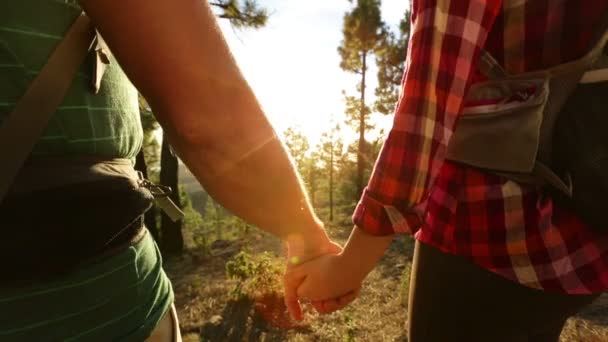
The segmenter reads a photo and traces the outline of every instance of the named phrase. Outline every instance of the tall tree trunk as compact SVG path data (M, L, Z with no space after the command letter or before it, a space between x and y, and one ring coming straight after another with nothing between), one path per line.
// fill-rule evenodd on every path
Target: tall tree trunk
M329 173L329 204L330 208L329 219L331 223L333 220L333 214L334 210L333 201L333 186L334 158L334 134L332 129L330 137L331 141L330 146L330 157L329 168L330 166Z
M160 184L171 187L172 191L170 198L177 206L181 207L179 196L178 179L178 161L176 156L172 153L166 134L163 138L161 153L161 161ZM166 214L162 213L161 226L161 247L163 251L169 254L180 253L183 249L184 243L182 233L182 219L174 223Z
M157 226L156 217L157 209L155 205L151 205L153 206L145 213L144 218L144 223L146 227L149 231L156 242L160 243L158 227ZM144 149L142 148L138 154L136 160L135 169L141 172L144 178L148 180L148 172L147 165L145 159Z
M366 66L367 58L367 51L362 51L362 73L360 95L360 104L359 127L359 136L357 160L357 193L359 197L363 191L363 181L366 158L365 143L365 116L366 112L365 99L366 77L367 65Z

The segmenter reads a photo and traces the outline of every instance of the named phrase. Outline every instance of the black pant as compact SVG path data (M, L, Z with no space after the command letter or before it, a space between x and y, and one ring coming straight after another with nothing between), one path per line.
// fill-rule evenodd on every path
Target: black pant
M461 257L443 253L434 247L418 243L416 245L411 278L409 304L409 342L472 342L476 341L491 342L509 341L557 342L566 319L596 299L600 295L569 295L545 292L528 288L505 279L482 268Z

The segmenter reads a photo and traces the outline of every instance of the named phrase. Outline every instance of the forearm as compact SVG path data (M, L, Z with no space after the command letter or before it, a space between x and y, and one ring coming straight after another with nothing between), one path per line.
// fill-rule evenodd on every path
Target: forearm
M349 238L340 257L343 261L345 269L349 269L353 280L362 281L376 265L392 242L394 235L382 236L377 236L371 235L356 226L353 229Z
M220 170L208 162L205 149L178 148L178 152L205 188L218 202L231 211L251 223L285 240L303 239L313 234L326 234L322 229L322 223L316 218L305 194L303 187L291 162L282 144L276 137L272 136L258 146L251 146L252 150L241 156L230 157L233 161L225 164ZM211 172L207 168L215 170Z
M195 98L188 107L214 113L212 122L205 122L205 115L192 115L186 119L183 112L170 113L183 107L170 107L168 112L160 112L159 116L171 143L180 157L213 198L236 215L284 240L293 241L313 238L313 234L325 236L322 224L316 217L310 205L302 184L284 146L277 137L275 132L265 115L253 92L236 67L232 71L215 75L219 70L208 70L213 77L202 85L202 95ZM230 65L234 63L231 59L224 62ZM228 48L222 44L222 50Z
M355 226L342 252L337 255L324 256L293 269L287 278L294 283L299 297L309 298L314 302L323 302L341 297L360 288L364 279L375 266L392 241L393 236L372 236ZM334 310L329 308L327 312Z

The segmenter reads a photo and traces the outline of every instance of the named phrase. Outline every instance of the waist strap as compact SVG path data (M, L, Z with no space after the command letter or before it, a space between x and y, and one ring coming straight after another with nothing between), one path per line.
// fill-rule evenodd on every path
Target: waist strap
M116 159L106 160L96 157L67 158L55 157L29 160L20 173L9 194L0 205L0 266L4 271L0 278L0 283L17 279L25 281L53 276L72 268L81 260L92 257L131 240L142 228L141 216L151 205L155 197L162 199L161 208L169 210L169 216L178 220L183 213L167 198L171 189L155 185L144 179L134 169L129 159Z
M79 157L55 157L33 158L27 161L20 171L11 188L9 196L26 196L32 193L81 184L88 184L111 179L121 179L132 182L134 187L142 187L147 189L155 199L156 203L171 220L176 221L182 218L184 214L169 197L172 188L156 185L144 179L142 175L133 168L133 163L130 159L118 158L110 159L93 156L81 156Z
M134 170L132 161L128 159L106 159L90 156L76 158L60 157L55 157L33 158L27 161L20 171L11 188L11 195L24 194L51 189L73 184L93 182L102 179L119 177L136 181L139 179L138 173Z

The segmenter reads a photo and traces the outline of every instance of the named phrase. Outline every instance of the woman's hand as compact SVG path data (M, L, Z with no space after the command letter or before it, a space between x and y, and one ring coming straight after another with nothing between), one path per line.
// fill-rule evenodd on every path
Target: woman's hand
M297 298L306 298L311 300L316 310L321 313L328 313L342 308L350 303L357 297L363 281L367 275L373 268L393 239L393 236L372 236L355 226L344 250L340 252L336 249L331 252L331 248L325 243L325 252L318 257L303 263L297 263L298 259L290 259L295 264L288 267L285 277L286 303L290 312L295 319L301 320L303 315Z
M286 275L287 283L298 284L297 292L297 297L310 300L315 308L320 313L330 313L346 306L358 296L365 274L356 271L356 260L346 260L344 254L326 254L296 267L288 271Z

